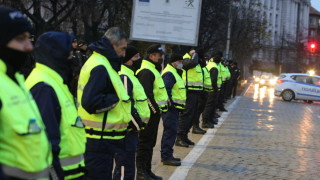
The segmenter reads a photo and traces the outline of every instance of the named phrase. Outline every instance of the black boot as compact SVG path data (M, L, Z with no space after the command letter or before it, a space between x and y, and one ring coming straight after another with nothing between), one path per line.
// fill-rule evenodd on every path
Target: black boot
M170 159L164 159L160 160L163 162L163 165L174 166L180 166L181 165L181 161L177 161L177 160L173 158L168 158Z
M192 133L195 134L205 134L206 132L206 131L202 129L198 126L193 126Z
M187 136L186 134L184 141L185 139L185 142L189 145L195 145L195 143L190 140Z
M147 170L148 175L154 180L162 180L163 178L154 174L152 171L150 171L148 172Z
M177 161L181 161L181 159L179 158L173 157L173 159Z
M228 110L223 107L224 108L219 108L219 111L224 112L228 112Z
M172 159L174 159L176 161L180 161L181 163L181 158L172 157ZM162 163L164 159L161 159L161 161Z
M210 122L206 122L202 124L202 128L214 128L214 124Z
M216 125L217 125L219 120L217 118L213 118L213 124Z
M137 163L137 173L136 180L153 180L153 179L142 165Z
M188 143L184 141L182 137L178 135L175 143L176 146L185 147L189 147L189 144Z

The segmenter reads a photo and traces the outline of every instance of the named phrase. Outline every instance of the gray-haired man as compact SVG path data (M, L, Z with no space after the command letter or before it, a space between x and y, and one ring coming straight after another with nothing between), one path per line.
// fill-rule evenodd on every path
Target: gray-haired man
M88 171L86 179L112 179L113 157L116 153L120 153L124 151L124 139L128 124L131 118L131 103L121 80L117 72L120 70L122 59L125 55L127 44L127 37L119 28L113 27L106 32L102 39L89 45L89 49L93 51L93 53L82 67L79 78L77 95L79 107L78 112L86 126L87 142L86 146L85 161Z

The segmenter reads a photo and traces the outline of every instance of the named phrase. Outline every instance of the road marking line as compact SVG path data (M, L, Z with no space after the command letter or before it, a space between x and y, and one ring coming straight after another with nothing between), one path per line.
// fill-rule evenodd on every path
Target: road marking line
M216 132L228 116L230 112L231 112L242 97L243 96L237 96L235 100L227 107L228 111L221 114L218 125L217 126L216 124L214 129L208 129L207 131L199 141L193 148L186 157L182 160L181 164L182 165L175 169L175 170L169 179L170 180L184 180L188 174L188 173L190 169L205 150L210 141L212 140Z
M242 92L240 96L242 96L246 95L246 94L251 86L252 86L252 83L250 83L245 91Z

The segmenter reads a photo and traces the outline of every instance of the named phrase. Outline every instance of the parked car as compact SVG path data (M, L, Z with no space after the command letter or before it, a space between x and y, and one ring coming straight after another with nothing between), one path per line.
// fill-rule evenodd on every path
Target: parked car
M285 73L280 75L278 79L274 88L275 92L274 90L275 96L283 97L281 98L285 101L298 100L302 100L306 101L310 103L313 101L320 101L320 76L300 73Z

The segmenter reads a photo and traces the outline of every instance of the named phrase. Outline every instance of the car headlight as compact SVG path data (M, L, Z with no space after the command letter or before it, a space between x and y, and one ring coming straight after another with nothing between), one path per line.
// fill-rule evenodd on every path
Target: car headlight
M256 77L258 78L255 78L255 81L258 82L260 81L260 78Z
M260 80L261 85L262 84L265 84L265 80L261 79L263 80Z
M277 84L276 83L276 80L272 79L274 80L270 80L270 84L273 85Z

